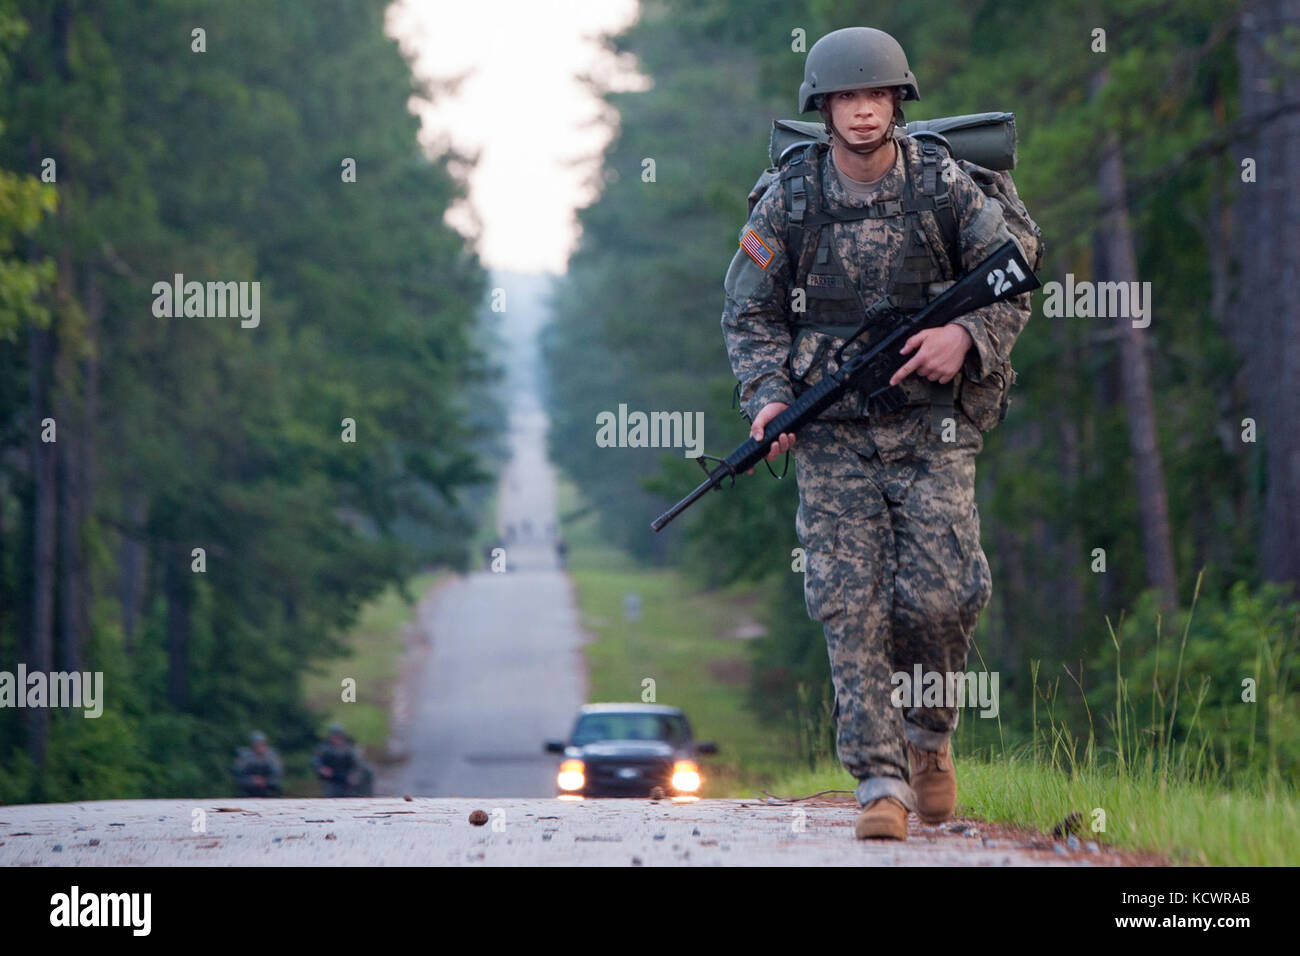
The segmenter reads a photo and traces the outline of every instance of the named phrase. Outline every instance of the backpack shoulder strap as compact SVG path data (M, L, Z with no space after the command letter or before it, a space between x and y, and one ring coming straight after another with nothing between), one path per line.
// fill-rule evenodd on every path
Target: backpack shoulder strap
M934 213L944 240L946 251L955 276L962 273L962 261L960 253L958 224L947 183L942 174L942 161L946 157L952 160L937 138L925 135L913 138L919 147L921 155L922 174L921 181L923 200L918 204L918 208L929 209Z
M808 179L816 176L814 165L820 157L817 142L809 142L795 157L791 163L783 168L780 178L784 188L788 215L788 224L786 238L787 260L795 270L801 260L806 232L811 225L808 221Z
M920 154L921 188L919 196L913 186L911 164L906 156L904 164L905 195L902 200L875 204L853 212L833 214L822 208L819 200L814 200L815 209L809 210L809 192L820 187L817 178L821 151L829 147L815 142L806 145L781 172L779 177L785 191L788 222L786 238L787 258L792 265L800 263L807 234L830 221L848 221L865 218L886 218L913 212L930 211L935 215L954 276L962 272L958 223L947 184L942 175L942 160L947 154L938 140L925 135L913 138Z

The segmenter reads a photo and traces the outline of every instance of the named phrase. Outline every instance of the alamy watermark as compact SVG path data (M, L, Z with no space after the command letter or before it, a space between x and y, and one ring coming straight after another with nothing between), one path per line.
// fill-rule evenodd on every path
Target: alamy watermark
M1064 283L1053 281L1044 284L1042 306L1044 316L1050 318L1130 318L1134 328L1145 328L1150 325L1152 303L1151 282L1111 282L1075 281L1073 273L1067 273Z
M894 688L891 692L891 701L895 707L904 708L977 706L981 708L980 717L996 717L999 711L998 696L999 672L950 672L924 671L920 663L914 665L913 674L901 670L890 675Z
M84 718L99 718L103 711L103 672L56 672L28 671L25 664L19 664L16 672L0 671L0 707L31 708L55 707L60 708L84 708Z
M242 328L256 328L260 323L260 282L185 281L182 273L176 273L172 282L160 281L153 285L153 315L160 318L195 317L240 317Z
M641 411L628 412L626 403L620 403L617 412L601 411L596 416L597 433L596 442L598 447L663 448L684 448L686 458L698 458L703 452L704 412L655 411L648 413Z
M151 892L96 893L80 891L79 885L72 885L69 892L53 894L50 899L51 910L49 921L52 927L121 927L131 929L134 936L148 936L151 931Z

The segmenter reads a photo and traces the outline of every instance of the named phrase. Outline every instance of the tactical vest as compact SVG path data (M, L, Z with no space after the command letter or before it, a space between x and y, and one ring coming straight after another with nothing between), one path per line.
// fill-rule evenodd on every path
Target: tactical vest
M930 139L911 140L920 153L921 189L917 193L912 159L901 135L897 146L903 153L904 197L862 206L829 208L821 186L821 160L829 146L813 142L780 174L789 213L785 247L793 267L792 287L805 290L805 312L790 312L793 333L809 328L843 339L852 334L869 311L892 309L905 315L917 312L933 298L929 285L954 278L961 270L957 220L947 186L941 174L942 148ZM906 245L888 280L886 296L872 304L864 303L852 278L848 275L831 239L833 230L820 228L832 223L903 217ZM928 387L928 400L932 408L932 429L938 434L944 418L952 415L954 396L961 378L961 372L946 384L920 379L908 389L914 400ZM920 216L926 212L934 214L945 243L943 252L934 256ZM946 274L935 258L945 255L949 270ZM859 394L858 414L865 412L864 397ZM820 356L823 364L830 354Z

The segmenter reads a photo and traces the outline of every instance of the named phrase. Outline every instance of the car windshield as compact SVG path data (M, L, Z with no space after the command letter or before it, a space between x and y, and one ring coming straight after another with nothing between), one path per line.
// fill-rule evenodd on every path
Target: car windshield
M611 712L587 714L580 717L573 731L572 740L574 745L581 746L603 740L655 740L678 744L685 743L689 737L684 718L680 716L649 713L623 713Z

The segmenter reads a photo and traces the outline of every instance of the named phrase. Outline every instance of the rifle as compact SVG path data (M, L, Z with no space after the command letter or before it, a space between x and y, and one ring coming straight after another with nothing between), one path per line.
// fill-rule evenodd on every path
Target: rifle
M697 459L708 478L651 524L653 531L658 532L712 488L720 490L723 479L746 472L764 458L773 443L784 433L796 433L853 388L867 395L870 415L887 414L906 404L906 393L888 380L908 359L898 353L905 341L918 331L943 325L960 316L1002 300L1036 289L1040 284L1015 241L1008 241L919 311L909 316L899 314L885 299L873 305L852 335L835 352L837 371L827 375L767 424L761 440L750 438L724 459L704 455ZM882 336L872 345L869 336L861 340L864 349L843 362L844 349L872 328ZM705 460L719 463L711 472Z

